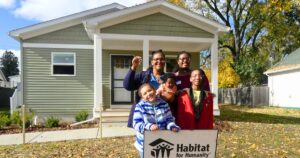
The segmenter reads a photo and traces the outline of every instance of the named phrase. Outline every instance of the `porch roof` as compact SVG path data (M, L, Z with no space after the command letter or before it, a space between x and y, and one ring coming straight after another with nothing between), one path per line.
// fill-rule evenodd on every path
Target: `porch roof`
M215 21L211 20L200 15L189 11L168 2L164 0L158 0L127 8L111 13L93 18L88 19L82 22L87 30L90 38L93 39L93 35L97 30L114 25L149 15L157 13L161 13L169 16L176 19L213 34L217 34L221 35L225 33L230 31L230 27L228 27Z

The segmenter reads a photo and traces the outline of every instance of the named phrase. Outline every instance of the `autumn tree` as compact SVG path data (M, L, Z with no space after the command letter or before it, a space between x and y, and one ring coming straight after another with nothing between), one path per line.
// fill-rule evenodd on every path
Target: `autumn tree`
M233 59L230 53L226 53L226 51L224 55L223 53L223 59L220 60L218 66L218 87L221 88L232 88L237 87L240 83L241 81L239 76L235 71L233 67ZM204 70L209 80L211 79L211 69L206 68L202 69Z
M290 1L274 0L226 0L222 1L212 0L188 0L188 5L193 6L193 10L207 17L212 18L217 21L231 28L230 34L220 39L220 48L225 48L229 49L232 54L234 61L238 60L240 55L246 53L256 53L258 48L258 40L263 36L266 31L266 21L270 21L273 17L282 12L290 10L291 3Z

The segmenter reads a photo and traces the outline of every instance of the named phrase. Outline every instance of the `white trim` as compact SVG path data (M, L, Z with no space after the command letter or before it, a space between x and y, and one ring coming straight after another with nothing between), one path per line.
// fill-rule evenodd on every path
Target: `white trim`
M51 48L55 48L72 49L93 49L94 46L93 45L89 45L73 44L61 44L45 43L24 43L21 45L25 48Z
M17 39L21 38L24 39L32 37L50 32L68 27L81 23L84 17L94 14L100 13L100 12L115 8L120 9L120 10L126 8L125 6L116 3L112 3L112 4L107 5L93 9L88 10L81 12L73 14L59 18L40 23L31 26L25 27L19 29L13 30L9 32L9 36L13 37L13 38Z
M180 19L189 19L190 24L211 33L214 33L215 31L220 32L227 32L231 29L230 28L226 26L216 22L208 19L195 13L193 13L187 10L174 5L168 2L159 0L155 1L128 8L115 12L108 14L105 16L101 16L89 19L85 22L88 26L95 27L100 26L100 28L102 28L106 27L120 23L138 18L159 12L167 14L172 17L174 18L178 18L179 16L183 17ZM191 22L196 21L203 24L201 25L196 25Z
M109 102L110 104L110 108L131 108L131 104L126 104L122 105L118 104L112 104L112 99L110 98ZM112 58L110 57L115 56L128 56L133 57L136 55L134 54L112 54L111 52L107 52L109 53L109 60L110 64L112 60L111 60ZM110 97L113 97L112 96L111 90L112 88L112 68L113 67L109 66L109 79L110 93ZM133 96L133 103L135 99L135 96ZM134 95L135 95L134 91L133 94ZM122 107L123 106L125 107Z
M102 67L102 40L100 36L98 35L100 34L99 32L94 34L94 101L93 116L95 117L99 117L97 116L96 115L96 109L99 109L101 114L101 112L103 108L103 89Z
M169 36L159 36L141 35L121 34L113 34L103 33L100 35L102 39L111 39L128 40L138 40L142 41L145 39L152 41L160 41L177 42L182 42L191 43L189 42L198 43L210 43L214 42L214 38L203 38L187 37Z
M51 52L51 76L76 76L76 53L74 52ZM53 66L55 65L61 65L74 66L74 73L73 75L63 74L53 74ZM62 54L66 54L70 55L70 54L74 56L74 61L73 65L72 63L54 63L54 55L56 55L56 54L60 55Z
M298 64L297 66L283 69L276 70L276 67L275 70L269 70L263 73L266 74L264 75L270 76L277 73L287 72L295 70L300 69L300 65ZM272 67L271 69L273 69Z
M143 60L142 62L143 66L143 71L146 71L148 69L149 65L149 41L148 39L144 39L143 42L143 58L142 56Z
M211 74L212 87L211 89L215 96L213 99L214 113L217 114L221 114L217 112L219 110L218 105L218 36L216 32L215 36L214 41L211 46Z

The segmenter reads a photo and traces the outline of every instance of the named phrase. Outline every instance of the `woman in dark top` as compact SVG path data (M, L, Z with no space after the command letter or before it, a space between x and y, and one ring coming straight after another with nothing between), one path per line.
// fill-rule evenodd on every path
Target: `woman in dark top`
M181 51L177 56L177 66L175 70L174 69L175 80L176 78L176 83L178 90L181 90L185 88L190 88L191 84L190 80L191 70L190 68L191 54L185 51ZM209 91L210 91L209 83L207 77L205 77L204 80L204 90Z
M165 55L162 50L157 50L152 52L151 66L145 71L143 71L136 73L137 66L141 64L142 58L139 56L135 56L132 60L132 65L129 70L125 77L123 84L124 88L129 91L133 91L138 89L141 85L145 83L149 83L151 85L156 89L158 89L160 84L161 83L160 78L164 73L165 61ZM135 108L135 104L133 104L130 113L128 120L128 124L127 126L132 128L132 123L133 113ZM138 103L140 99L139 95L136 94L135 103Z

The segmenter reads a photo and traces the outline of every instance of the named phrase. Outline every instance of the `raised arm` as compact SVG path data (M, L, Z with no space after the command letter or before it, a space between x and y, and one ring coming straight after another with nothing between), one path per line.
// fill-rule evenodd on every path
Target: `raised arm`
M141 57L137 56L135 56L132 60L132 65L128 71L124 79L123 84L123 85L125 89L130 91L137 90L140 85L141 85L142 77L142 73L137 73L136 75L136 70L138 66L139 64L140 66L141 61Z

